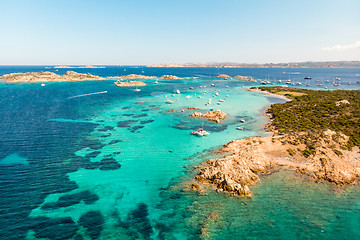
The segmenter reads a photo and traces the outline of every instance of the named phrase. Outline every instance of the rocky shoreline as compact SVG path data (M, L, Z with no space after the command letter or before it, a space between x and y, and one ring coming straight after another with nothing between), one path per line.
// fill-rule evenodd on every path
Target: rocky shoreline
M294 140L296 136L289 134L278 135L277 130L271 125L271 121L267 126L269 131L273 132L273 136L267 137L255 137L231 141L220 149L218 153L224 153L223 157L208 160L196 168L198 172L190 189L201 192L203 188L203 184L208 184L213 185L217 192L226 192L238 196L253 196L249 187L259 182L262 175L266 175L280 169L284 169L291 170L302 176L313 180L319 182L331 183L335 186L342 186L356 184L360 178L360 154L359 147L355 147L351 150L346 150L345 147L350 138L345 135L334 131L328 130L323 131L317 139L316 145L320 147L314 149L309 156L303 154L308 150L305 144L293 144ZM274 116L268 115L270 118Z

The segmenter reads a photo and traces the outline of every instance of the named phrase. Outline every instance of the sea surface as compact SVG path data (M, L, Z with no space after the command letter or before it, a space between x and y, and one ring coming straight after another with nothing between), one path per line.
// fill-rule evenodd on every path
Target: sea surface
M250 187L254 194L254 198L239 198L217 193L210 190L203 194L183 190L196 174L194 167L211 158L219 157L215 151L230 140L256 136L267 136L264 127L268 120L263 114L265 109L273 103L284 103L283 99L246 90L252 86L259 86L261 81L268 80L270 86L282 84L289 79L298 87L327 90L344 89L360 89L360 69L210 68L152 68L128 66L109 66L99 69L55 69L48 66L0 66L0 75L14 72L49 71L62 74L69 70L103 76L117 76L135 73L159 77L167 73L183 77L200 77L196 79L168 80L144 80L149 86L141 87L138 93L133 87L125 88L114 87L114 80L74 82L33 83L0 84L0 239L197 239L360 239L360 187L354 186L335 191L332 186L304 180L288 171L281 171L262 177L261 183ZM205 112L213 107L229 114L221 125L187 116L193 112L189 107L196 107ZM215 79L218 74L251 76L259 80L255 83L235 80ZM211 134L205 137L196 137L190 133L201 126ZM310 86L306 86L305 77L311 77ZM175 104L166 104L167 99L173 100ZM242 126L244 130L236 130L236 126ZM218 106L218 100L227 98ZM212 104L204 105L211 98ZM220 96L214 96L214 91L218 92ZM241 117L245 119L245 123L240 122Z

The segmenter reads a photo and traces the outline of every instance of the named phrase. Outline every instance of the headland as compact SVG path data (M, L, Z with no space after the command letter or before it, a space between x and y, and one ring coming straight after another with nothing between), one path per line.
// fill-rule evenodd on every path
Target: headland
M231 141L223 146L218 153L224 153L223 157L208 160L197 167L199 172L195 178L195 185L194 190L201 191L201 184L211 184L219 192L227 192L239 196L252 196L250 186L260 181L260 177L271 173L279 169L286 169L291 170L302 176L317 182L331 183L335 186L340 186L356 184L360 177L360 154L359 150L360 144L360 117L358 109L360 109L360 90L317 91L284 87L262 87L254 90L281 96L286 97L289 101L283 104L274 104L269 107L265 114L270 117L270 121L266 128L274 135L269 137L255 137Z

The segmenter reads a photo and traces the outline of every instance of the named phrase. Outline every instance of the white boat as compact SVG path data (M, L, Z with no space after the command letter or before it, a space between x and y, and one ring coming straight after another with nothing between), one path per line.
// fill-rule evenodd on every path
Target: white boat
M175 93L180 94L180 91L178 90L175 91L177 92Z
M211 87L215 87L215 84L211 84Z
M201 137L205 135L209 135L209 133L202 128L198 128L196 131L192 132L192 134L197 136L201 136Z
M242 118L241 117L240 122L244 122L243 123L246 121Z
M192 96L188 95L187 94L186 99L190 99L191 97Z
M214 94L217 96L220 94L217 92Z
M133 91L139 92L142 90L136 87L137 88Z
M224 102L226 100L220 99L219 98L219 102Z
M219 105L222 103L218 102L216 103Z
M302 83L300 82L295 83L298 85L302 85Z
M202 98L202 96L198 96L198 98Z
M194 87L189 87L189 89L194 89Z
M158 81L157 80L153 83L158 84Z
M243 127L239 126L240 127L236 127L237 130L243 130Z
M44 86L46 85L43 83L41 83L42 88Z
M290 79L286 81L286 84L291 84L291 80Z
M175 102L169 99L167 99L166 103L169 104L173 104Z

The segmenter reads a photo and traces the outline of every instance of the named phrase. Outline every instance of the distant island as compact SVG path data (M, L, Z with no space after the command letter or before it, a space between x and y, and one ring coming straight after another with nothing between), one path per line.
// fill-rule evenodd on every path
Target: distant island
M208 160L196 168L198 173L189 189L201 192L205 187L204 183L213 185L218 192L226 192L240 196L251 196L250 186L260 181L260 176L269 174L280 169L292 170L304 177L320 182L327 182L332 183L336 186L356 184L360 177L360 112L360 90L319 91L284 87L263 87L250 89L267 94L274 94L291 100L282 104L272 104L266 112L270 119L267 129L274 134L269 137L255 137L231 141L218 152L225 153L223 157Z
M68 71L64 74L63 75L59 75L55 73L46 71L42 71L38 72L16 73L6 74L0 77L0 81L4 81L10 83L19 83L42 82L48 82L71 81L75 81L98 80L107 80L112 78L105 78L90 74L89 73L85 74L79 73L72 71Z
M309 61L307 62L303 62L281 63L267 63L263 64L253 63L238 63L226 62L218 63L214 62L206 63L196 63L174 64L153 64L146 67L205 67L228 68L360 68L360 61L338 61L316 62Z
M94 66L90 65L80 66L68 66L62 65L64 66L55 66L52 68L61 68L65 69L69 68L73 69L74 68L106 68L103 66Z

